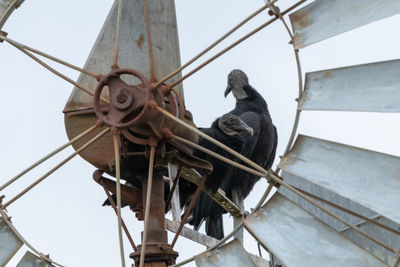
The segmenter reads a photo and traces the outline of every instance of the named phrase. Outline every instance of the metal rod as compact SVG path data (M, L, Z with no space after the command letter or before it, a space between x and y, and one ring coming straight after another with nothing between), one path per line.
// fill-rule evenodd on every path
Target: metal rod
M33 48L26 45L20 43L9 38L0 35L0 39L4 40L9 43L13 45L32 52L39 55L51 60L68 67L77 71L81 72L90 76L97 79L99 75L96 74L87 70L80 68L74 65L45 53Z
M201 69L213 61L233 48L242 42L250 37L264 28L277 20L279 18L274 18L268 21L249 33L241 38L240 39L218 53L191 71L181 78L170 85L172 87L173 87L180 83ZM292 6L283 12L282 15L284 15L288 13L295 8L306 1L308 0L302 0Z
M196 128L183 121L169 113L169 112L158 106L155 106L154 109L158 110L158 111L179 124L192 131L198 134L207 140L223 149L248 164L252 167L265 174L267 174L268 171L263 168L249 159L245 157L239 153L215 139L205 134Z
M147 41L148 55L149 59L150 71L150 81L154 81L156 79L155 74L154 62L152 46L151 34L150 30L149 19L148 8L147 4L147 0L142 0L143 9L144 13L145 26Z
M143 267L144 266L145 254L146 243L149 220L149 216L151 203L151 198L153 179L153 174L155 155L155 147L153 144L151 147L150 154L150 158L148 176L147 188L146 197L146 204L144 220L144 229L142 242L141 246L140 263L139 267Z
M273 3L271 8L273 12L277 15L282 22L289 35L293 49L296 61L298 76L298 86L299 84L298 93L298 99L300 99L302 95L303 89L303 81L301 63L299 55L299 50L295 48L294 42L294 38L293 34L287 24L282 14L278 8L277 9ZM297 108L295 118L292 129L291 134L284 152L283 154L285 157L289 151L293 143L298 127L300 119L301 111L299 108ZM275 173L279 173L280 169L278 166ZM271 0L267 0L268 2Z
M377 226L387 230L394 233L398 235L400 235L400 231L394 229L380 223L367 217L361 215L345 208L337 205L329 201L319 197L315 195L300 189L296 187L293 188L295 188L306 195L318 200L331 206L335 208L345 212L351 215L359 218Z
M57 263L52 260L47 256L37 250L25 239L23 237L17 230L13 225L9 219L9 218L5 212L0 207L0 212L3 219L12 231L18 238L21 241L37 255L45 261L50 263L54 265L56 265L60 267L65 267L62 265Z
M207 250L206 251L206 252L211 251L219 247L224 243L230 238L234 235L242 228L243 224L243 222L241 222L234 230L222 239L216 244L212 247ZM195 260L195 259L196 258L192 257L188 259L178 263L174 265L168 266L171 267L175 267L182 266Z
M168 197L166 204L166 210L168 209L172 199L172 197L174 193L174 191L175 191L179 181L179 176L181 168L181 166L179 166L179 168L177 172L177 174L174 180L173 179L173 184L169 194Z
M120 31L120 27L122 14L122 10L123 0L119 0L118 5L117 22L116 27L115 38L114 51L114 55L112 68L114 69L118 68L118 55L119 49Z
M205 49L190 60L182 66L171 73L162 78L157 84L156 86L160 86L160 85L180 72L198 59L217 45L224 40L234 32L250 20L266 9L272 5L268 3L250 15L238 24L225 34ZM272 3L274 3L278 1L279 0L273 0Z
M121 217L121 224L124 231L134 251L137 251L137 248L126 226L123 219ZM118 213L116 205L113 199L112 198L111 194L109 192L105 187L101 179L100 178L100 183L101 183L109 201L113 209L117 216L118 216Z
M0 187L0 192L25 174L45 161L70 145L81 139L83 137L90 133L98 127L98 125L96 124L86 130L75 137L65 144L55 150L44 157L27 168L18 174Z
M265 177L265 174L245 166L239 163L222 156L217 153L212 151L197 144L193 142L187 140L178 136L172 135L171 138L179 142L186 144L195 148L216 158L229 164L233 166L241 169L254 175L261 177Z
M255 211L259 209L263 203L264 203L273 187L273 185L271 182L261 198L257 204L254 209Z
M34 187L41 182L50 175L78 154L92 144L106 133L111 128L107 128L94 137L68 157L37 180L5 204L2 206L4 210L7 207L22 196L29 191Z
M277 175L271 172L267 174L269 178L282 185L294 193L300 196L310 203L317 207L329 215L333 217L337 220L348 226L350 228L367 238L386 249L394 253L396 252L394 249L381 242L364 232L353 225L349 223L330 211L319 204L306 195L301 192L295 188L285 182L278 177Z
M25 54L44 67L56 75L63 79L72 84L84 92L92 96L95 94L89 90L78 83L67 77L54 69L47 64L42 61L35 56L24 49L13 43L9 43ZM106 99L101 97L100 99L106 103L109 104L110 102Z
M119 135L119 131L115 129L114 128L112 133L113 135L114 153L115 157L116 175L116 184L117 206L118 228L119 243L120 249L121 263L122 267L125 267L124 247L123 245L122 228L121 207L121 194L120 173L120 153L118 135Z
M192 209L199 195L199 194L203 187L206 179L207 178L207 174L204 174L200 182L190 203L188 207L185 211L184 216L182 220L171 244L171 248L173 248L181 232L186 221L189 216Z

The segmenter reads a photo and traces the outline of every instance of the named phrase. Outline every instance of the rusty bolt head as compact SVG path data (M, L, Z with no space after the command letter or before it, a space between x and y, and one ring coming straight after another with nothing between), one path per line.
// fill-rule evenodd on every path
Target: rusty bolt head
M133 102L134 99L133 96L129 90L129 89L122 87L120 88L118 88L112 98L112 102L115 107L120 110L124 110L131 106Z

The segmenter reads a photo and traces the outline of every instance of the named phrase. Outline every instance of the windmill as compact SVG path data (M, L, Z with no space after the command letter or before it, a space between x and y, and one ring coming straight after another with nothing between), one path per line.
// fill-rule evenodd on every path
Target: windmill
M334 143L315 139L316 138L301 137L296 141L295 146L291 147L291 141L289 142L288 149L288 153L284 153L285 156L282 160L280 167L283 171L281 176L283 177L285 182L287 181L291 181L291 184L305 191L311 192L315 195L325 196L322 192L317 192L312 188L316 187L315 183L316 184L323 188L318 190L327 190L332 191L332 188L325 188L327 181L320 181L321 176L312 176L313 172L307 172L307 171L316 169L320 166L325 166L327 173L335 173L336 169L332 170L329 169L330 166L323 165L324 162L329 161L330 158L325 159L319 156L322 155L327 155L329 158L329 154L325 151L317 150L309 151L306 149L316 149L321 147L325 147L327 151L339 151L338 153L341 155L345 155L349 151L353 151L352 159L355 157L360 159L364 156L370 159L369 165L384 159L387 158L387 161L393 162L393 168L388 167L390 166L385 166L384 170L391 169L395 169L396 163L396 159L392 157L357 149L353 148L344 147ZM343 70L330 70L326 72L318 73L311 73L306 76L306 88L304 94L301 86L301 93L299 96L299 110L314 109L332 109L337 110L349 109L349 105L352 109L354 107L350 105L354 103L354 100L349 102L347 107L343 101L334 101L333 102L342 104L341 108L336 106L332 107L328 107L326 103L331 103L332 101L328 101L324 102L324 99L321 99L321 93L322 97L327 95L320 92L321 88L328 88L327 92L332 92L328 87L337 82L343 82L346 77L348 77L348 70L357 73L361 73L360 80L362 80L362 74L366 75L369 73L375 73L380 70L384 73L389 73L380 69L387 70L395 70L396 68L392 66L397 62L387 62L376 65L364 66L359 66L350 68ZM264 206L264 210L260 210L254 214L251 215L246 219L244 224L247 230L249 230L259 240L261 244L273 252L273 254L285 264L289 266L293 265L293 261L297 263L299 262L294 257L292 263L290 260L291 258L287 255L281 254L281 251L276 251L275 248L279 248L283 244L279 244L269 243L280 239L276 237L271 240L263 240L262 238L266 231L261 231L261 233L256 232L257 228L257 223L251 223L251 219L258 216L262 218L263 212L265 212L278 210L277 206L281 208L285 207L290 210L294 210L299 212L295 218L308 215L302 210L297 208L297 206L289 205L293 203L288 201L282 197L277 197L280 195L277 195L270 201ZM297 12L291 15L291 19L295 30L295 36L304 36L309 33L316 34L316 32L318 36L318 31L316 31L315 26L318 30L318 25L321 27L329 23L322 21L317 20L325 17L318 18L314 18L309 21L317 21L313 24L309 25L304 25L304 20L307 16L300 12L310 12L310 14L324 14L319 8L325 10L327 1L317 1L300 11ZM313 228L326 233L326 238L329 240L333 240L334 237L340 239L334 242L335 248L341 247L342 248L346 248L347 245L353 249L348 249L345 251L353 251L354 255L358 255L361 257L366 257L372 261L376 258L370 256L368 253L366 254L351 242L342 241L346 239L344 239L339 236L334 232L325 227L317 220L312 217L306 217L316 223ZM390 12L385 9L379 9L379 6L375 6L374 5L375 9L370 8L369 12L372 12L374 15L379 14L382 16L373 17L375 16L369 16L370 13L366 13L365 20L359 20L367 23L373 20L385 17L390 15L397 11L397 7L395 2L392 3L386 3L386 5L391 6ZM383 220L389 219L391 221L388 223L396 223L396 217L392 217L396 215L396 208L394 207L390 208L388 213L382 211L377 207L373 205L376 202L374 198L374 203L367 202L359 203L369 207L372 211L376 211L374 215L368 214L369 217L379 215L384 215ZM340 12L341 15L345 14L343 10L346 10L346 7L363 6L367 6L369 3L356 3L344 4L337 0L335 3L328 7L329 12ZM378 111L388 111L392 112L397 110L387 108L390 107L395 107L396 99L394 96L396 96L396 91L394 91L390 96L387 100L388 101L392 100L395 103L391 105L385 105L385 107L375 107L371 108L371 106L358 107L354 108L357 110ZM340 29L329 34L333 35L342 31L348 30L353 27L360 26L360 24L355 24L348 21L343 22L336 27ZM335 203L339 203L339 201L335 200L335 197L344 197L348 201L353 200L354 192L348 192L344 191L339 192L335 191L339 196L334 195L332 201ZM275 17L268 23L272 23L274 21L279 21L280 15L284 16L291 12L279 11L275 8L271 8L271 12L275 12ZM304 45L311 44L313 40L308 43L302 39L298 38L294 38L294 44L296 48L300 48ZM317 165L306 166L302 165L298 165L302 161L296 159L303 159L305 158L310 160L306 162L316 162L319 164ZM329 99L330 100L335 97L336 97L342 100L344 93L340 94L340 91L335 91L339 95L328 95ZM67 112L67 127L68 129L68 123L74 122L72 116L68 117L70 111L67 106L65 111ZM378 82L377 84L367 83L367 85L373 85L370 94L374 93L373 89L380 88L378 87L383 85ZM292 196L289 196L288 192L282 189L279 190L283 193L281 194L287 195L296 201L301 201ZM328 79L333 72L334 76L337 80L332 80L326 81L321 78L328 77ZM334 166L342 166L350 160L346 160L343 156L343 160L341 163L340 161ZM384 206L389 203L395 203L391 197L390 199L386 199L386 202L382 202ZM20 4L17 2L12 2L6 11L9 12L15 4ZM360 97L364 95L362 93L361 96L357 95L357 91L353 91L355 95L349 95L353 97L352 99ZM315 84L315 81L320 81L325 82L324 87L320 86L320 84ZM390 258L390 259L385 256L385 259L389 259L391 265L395 261L395 257ZM234 246L236 244L232 245L234 252L241 251L239 248ZM317 39L321 40L330 36L326 35L321 37L320 35ZM388 238L384 238L384 242L392 239L393 237L391 234ZM344 230L348 232L355 231L358 228L353 229L352 228ZM273 173L268 173L273 177L268 177L273 180L276 178ZM263 229L274 229L271 227L265 227L265 224L262 224ZM392 173L388 173L387 176L390 177L397 177ZM317 213L321 211L319 209L315 211L317 217L322 217ZM306 237L302 235L302 240L307 244ZM296 14L299 22L296 29ZM372 185L367 188L377 188L377 185ZM347 207L352 205L346 203L341 206ZM373 222L368 221L365 225L370 228L369 224ZM296 237L296 231L293 235L285 234L288 236ZM320 251L316 254L320 255L324 255L323 251ZM398 236L393 236L395 237L392 242L396 242ZM338 175L341 177L346 177L345 173ZM395 188L396 183L390 185L391 188ZM301 180L301 177L307 177L306 181ZM292 257L294 254L295 249L292 249L291 251ZM121 38L129 36L122 33ZM312 155L318 155L319 157L313 159ZM141 12L135 16L135 18L140 17ZM218 254L212 255L209 257L214 257L214 256L218 258ZM357 165L357 162L352 162L352 166ZM367 181L373 181L374 174L369 180ZM307 183L311 183L310 188L307 188ZM267 220L262 220L261 219L262 223L267 223ZM337 177L329 177L330 181ZM339 251L335 251L335 255L340 254ZM69 133L70 136L75 136L76 134ZM198 261L201 261L204 257L203 258L200 256ZM146 53L142 53L140 54L146 57ZM382 81L383 83L389 79L383 79ZM356 210L360 213L364 213L364 211ZM297 256L304 258L304 254ZM112 64L107 64L108 69ZM396 76L395 74L391 74L390 77ZM138 36L136 40L140 40L140 36ZM154 60L155 64L156 63L161 61ZM237 253L232 253L227 255L239 254ZM95 71L95 69L90 68L91 71ZM107 73L107 71L100 71L103 73ZM361 163L365 161L360 161L358 164L363 164ZM79 85L80 84L85 82L79 81ZM294 211L289 214L296 214ZM122 28L125 23L121 23ZM312 246L315 248L320 248L317 246ZM222 247L220 251L225 251ZM117 21L114 17L113 22ZM121 51L126 51L128 50L121 49ZM114 16L115 16L116 11L113 12ZM120 43L123 44L122 39L121 39ZM179 61L177 65L175 68L179 66ZM352 77L357 77L357 75L353 75ZM315 255L312 250L308 251L311 252ZM317 3L321 3L319 7ZM114 7L114 11L118 8ZM274 231L279 233L282 231ZM299 169L305 172L300 172ZM278 179L275 182L279 183ZM362 176L366 175L364 172ZM285 224L278 224L283 226ZM349 24L352 27L348 27ZM112 53L108 54L112 56ZM143 69L149 69L148 67ZM372 96L371 99L375 99ZM366 101L360 101L364 103ZM311 240L309 244L312 244ZM224 248L230 248L228 246ZM122 20L124 17L122 15ZM121 28L122 32L124 30ZM375 81L377 79L372 79ZM309 29L309 32L306 30ZM122 66L122 63L119 64ZM150 77L151 75L146 76ZM321 162L316 161L320 160ZM4 203L7 205L7 202ZM310 158L306 157L310 156ZM156 78L160 79L159 77ZM387 248L384 249L388 250Z

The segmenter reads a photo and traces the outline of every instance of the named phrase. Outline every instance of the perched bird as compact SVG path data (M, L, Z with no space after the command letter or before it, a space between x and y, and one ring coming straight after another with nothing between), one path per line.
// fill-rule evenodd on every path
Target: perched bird
M254 130L253 136L243 136L244 140L244 146L240 153L265 169L269 169L272 165L274 161L278 139L276 127L273 125L266 101L253 87L249 85L248 76L242 71L237 69L231 71L228 77L228 85L224 95L227 96L231 91L236 99L236 106L230 113L237 116ZM245 198L253 188L255 183L261 178L244 171L238 169L232 179L224 181L229 184L223 187L229 187L237 192L240 198Z
M252 135L255 131L238 117L231 113L227 113L214 121L210 128L198 128L204 133L228 146L234 150L240 153L244 147L243 136ZM206 230L207 234L219 239L223 237L222 215L225 211L213 200L203 192L201 192L192 211L192 218L190 222L197 230L204 218L206 221ZM235 168L229 164L222 161L201 151L195 151L194 155L210 162L213 166L213 172L207 178L204 185L205 189L215 193L220 188L223 190L230 190L221 186L225 181L234 175ZM230 153L203 138L199 138L199 145L209 149L227 158L235 159Z
M275 156L277 144L277 131L273 124L269 113L267 104L263 97L253 88L249 84L247 75L242 70L233 70L228 76L228 86L225 92L225 98L231 91L236 99L236 105L234 109L227 114L236 115L239 119L254 130L251 135L247 132L243 131L234 137L217 139L253 161L267 170L272 166ZM248 196L254 185L261 178L246 172L224 164L219 173L213 173L210 181L214 176L218 177L213 184L213 190L217 190L217 186L225 192L227 197L232 199L232 191L236 191L237 195L242 199ZM201 194L193 212L193 224L196 229L201 223L201 219L205 217L207 234L221 240L224 236L223 232L222 215L225 211L213 200L203 193ZM214 147L215 151L227 157L227 153L218 148ZM228 158L233 158L229 153ZM240 160L234 159L239 162Z

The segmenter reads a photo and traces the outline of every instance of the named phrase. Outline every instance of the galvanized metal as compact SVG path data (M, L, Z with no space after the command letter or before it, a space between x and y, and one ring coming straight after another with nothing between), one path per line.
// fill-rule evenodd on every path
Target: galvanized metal
M299 102L299 109L306 110L330 110L353 111L390 112L400 112L400 60L394 60L347 67L308 73L306 75L305 90Z
M0 266L5 266L5 265L14 255L21 247L23 243L8 226L7 224L1 216L0 218Z
M269 249L285 266L289 267L294 266L298 267L307 266L361 266L386 266L385 264L319 220L277 192L261 209L246 218L244 224L246 228L264 247Z
M28 251L27 251L23 258L21 260L17 265L16 267L53 267L55 266L47 262Z
M234 240L212 251L205 252L199 255L194 257L195 258L196 266L201 267L213 267L228 266L233 267L252 266L256 266L244 249L241 244L236 238Z
M357 233L342 223L338 221L307 201L292 192L284 187L280 187L279 192L290 200L294 202L298 205L330 226L337 231L341 232L360 246L364 248L388 264L392 264L394 260L394 254L389 251ZM400 229L400 225L393 222L360 205L333 192L309 181L305 179L283 171L282 174L284 181L295 187L310 193L316 196L329 201L363 216L376 220L383 224L396 230ZM357 217L335 208L318 200L315 200L321 205L350 223L359 226L365 232L380 241L395 249L400 247L400 236L390 231L381 228Z
M400 2L397 0L317 0L290 15L290 19L294 30L295 48L303 48L314 43L321 41L339 34L378 20L391 16L400 12Z
M211 247L215 245L219 242L219 240L201 233L185 226L181 229L180 235L190 240L205 246L207 247ZM180 226L180 222L175 222L166 218L165 219L165 228L169 231L176 234Z
M24 1L25 0L0 0L0 31L4 25L6 21L15 9L19 7Z
M399 175L400 158L394 156L366 150L341 144L306 136L300 135L297 139L290 153L282 159L279 165L284 171L300 177L336 193L361 205L398 223L400 222L400 184Z

